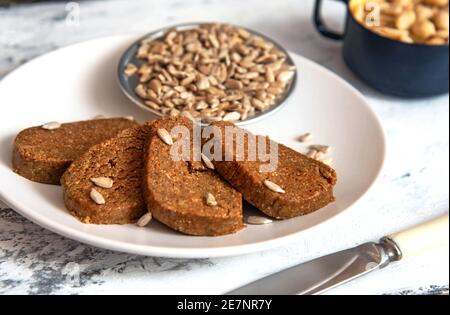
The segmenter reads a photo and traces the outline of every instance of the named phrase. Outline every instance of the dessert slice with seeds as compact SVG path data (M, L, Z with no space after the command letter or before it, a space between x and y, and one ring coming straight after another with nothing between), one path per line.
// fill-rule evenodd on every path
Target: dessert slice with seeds
M220 129L222 136L213 148L221 147L222 158L213 160L216 171L236 189L242 193L244 199L269 216L280 219L286 219L310 213L319 209L334 201L333 188L336 183L336 174L333 169L321 162L308 157L280 144L278 146L278 151L270 155L270 140L265 137L259 137L250 142L249 138L254 136L230 123L218 122L212 125ZM252 151L258 153L259 147L259 139L266 144L266 152L274 164L274 168L269 172L262 172L260 166L267 165L268 161L264 162L260 159L250 157L259 157L249 152L249 142L257 145ZM244 133L239 138L243 139L242 147L244 156L237 159L236 138L238 133ZM231 132L225 133L225 127L229 127Z
M123 224L135 222L147 212L142 193L143 167L143 157L144 147L148 137L148 126L136 126L123 131L115 137L92 147L69 167L62 177L61 181L63 189L64 201L67 209L84 223L101 224Z
M61 176L73 161L94 145L111 138L115 136L122 130L138 125L138 123L124 118L112 118L110 119L100 119L62 124L56 122L52 122L39 126L26 129L20 132L15 139L14 144L12 163L14 172L24 177L33 181L50 184L59 185Z
M145 167L144 194L149 211L151 211L154 218L173 229L189 235L213 236L222 235L236 232L243 228L242 205L242 196L208 167L198 167L198 163L202 163L200 155L199 161L194 161L192 152L188 161L176 161L171 154L172 149L176 150L177 142L181 140L173 133L174 144L170 147L160 136L159 130L163 129L171 132L174 127L185 127L190 133L191 139L186 142L192 150L192 138L193 123L189 119L181 117L179 118L165 118L148 124L151 130L145 156Z

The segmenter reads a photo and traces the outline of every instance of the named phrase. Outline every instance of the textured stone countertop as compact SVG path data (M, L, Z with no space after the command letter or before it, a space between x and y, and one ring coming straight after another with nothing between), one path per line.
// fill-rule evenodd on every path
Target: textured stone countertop
M169 24L186 21L224 21L244 25L268 34L292 51L311 59L335 72L355 86L366 96L383 123L388 138L388 157L386 169L380 182L357 208L332 220L336 230L315 229L316 237L269 251L238 257L215 259L173 259L137 256L94 248L65 238L43 229L17 214L0 202L0 294L111 294L115 293L172 294L219 294L249 281L321 255L377 238L386 234L447 212L449 207L449 95L430 99L416 100L404 100L383 96L364 85L347 69L340 56L341 44L321 38L311 24L312 0L287 0L283 1L237 0L136 0L131 1L84 1L68 5L64 2L45 3L19 6L0 7L0 77L29 60L56 48L88 39L107 35L141 33ZM330 292L337 294L379 294L448 293L449 273L449 251L447 247L386 268ZM345 8L340 4L329 1L326 13L331 26L341 28ZM81 273L79 278L70 276L77 267ZM352 233L348 236L337 228L343 226Z

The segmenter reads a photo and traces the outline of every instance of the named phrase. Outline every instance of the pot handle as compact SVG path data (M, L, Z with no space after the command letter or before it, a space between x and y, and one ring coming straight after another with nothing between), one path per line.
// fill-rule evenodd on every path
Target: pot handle
M343 40L344 36L344 34L340 34L336 32L329 30L328 29L322 19L321 9L322 5L322 0L316 0L314 10L314 23L318 31L324 36L331 39L336 40ZM344 3L347 5L348 4L348 0L337 0Z

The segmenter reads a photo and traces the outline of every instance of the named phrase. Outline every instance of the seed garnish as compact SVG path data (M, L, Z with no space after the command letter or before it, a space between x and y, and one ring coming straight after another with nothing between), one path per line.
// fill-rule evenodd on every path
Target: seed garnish
M140 227L144 227L148 225L152 219L152 214L149 212L144 215L137 221L136 225Z
M53 130L57 129L61 127L61 124L59 122L53 121L55 122L50 122L43 125L42 126L43 129L49 130Z
M324 159L321 161L321 162L329 166L333 163L333 158L329 157Z
M285 190L278 185L273 182L269 180L265 180L264 183L265 186L271 190L275 192L284 194L285 192Z
M216 207L218 204L214 195L210 193L209 192L206 196L206 203L207 205L212 207Z
M105 200L102 194L97 191L96 189L92 188L90 192L90 197L96 204L101 205L105 204Z
M95 185L104 188L108 188L106 189L112 188L113 184L113 180L111 178L103 177L97 177L95 178L91 178L91 180Z
M214 164L212 162L206 155L202 153L201 156L202 160L206 167L212 170L216 169L215 168Z
M163 128L161 128L157 130L158 135L163 142L168 145L173 145L173 140L171 136L167 130Z
M256 225L262 225L269 224L273 222L272 220L265 217L257 216L249 216L247 219L247 224Z

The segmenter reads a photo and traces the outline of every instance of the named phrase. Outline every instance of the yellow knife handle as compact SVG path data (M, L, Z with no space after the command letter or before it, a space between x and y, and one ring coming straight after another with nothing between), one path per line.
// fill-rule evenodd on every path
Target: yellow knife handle
M409 258L443 246L449 246L449 215L447 214L433 220L426 222L405 230L393 234L383 239L382 242L386 242L393 241L400 251L398 259L403 258Z

